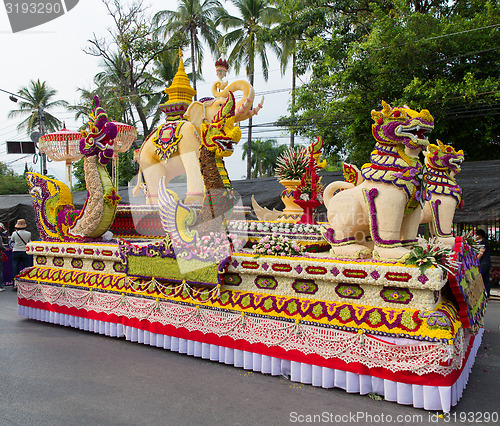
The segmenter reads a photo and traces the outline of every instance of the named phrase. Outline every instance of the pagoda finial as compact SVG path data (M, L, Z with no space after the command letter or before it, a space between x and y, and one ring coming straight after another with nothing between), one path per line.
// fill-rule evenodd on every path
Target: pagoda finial
M179 57L179 63L178 70L172 81L172 84L163 91L168 95L168 101L165 103L160 105L160 109L166 114L169 120L178 119L182 119L183 115L187 108L191 103L192 99L196 92L191 86L189 79L185 71L184 67L182 50L180 47L178 51Z

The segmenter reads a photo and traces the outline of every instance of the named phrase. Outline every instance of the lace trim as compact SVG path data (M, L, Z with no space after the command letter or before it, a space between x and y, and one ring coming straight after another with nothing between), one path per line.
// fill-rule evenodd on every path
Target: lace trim
M181 326L189 331L198 331L205 334L212 333L218 336L228 336L235 340L242 339L250 343L260 343L269 347L278 346L287 351L297 350L305 354L315 354L327 359L336 358L348 363L353 362L362 364L369 368L381 367L392 372L408 371L420 376L432 373L447 375L463 366L465 350L468 346L471 335L460 331L452 344L438 343L424 343L408 344L408 339L397 339L397 343L390 343L363 333L351 333L338 330L317 327L297 322L280 321L231 312L208 309L192 304L178 304L134 297L125 294L121 295L84 290L31 283L18 280L19 298L100 313L112 314L130 319L134 318L176 327Z

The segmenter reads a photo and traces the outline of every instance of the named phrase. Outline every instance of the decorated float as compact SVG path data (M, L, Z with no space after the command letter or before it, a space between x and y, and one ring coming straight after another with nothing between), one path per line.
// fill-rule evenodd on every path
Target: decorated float
M253 203L260 220L247 220L226 172L224 160L242 135L237 123L253 116L263 106L253 107L254 90L246 81L223 82L227 63L218 60L219 81L212 87L212 98L196 102L182 63L168 92L170 101L161 106L167 121L145 139L138 156L141 176L135 191L145 190L148 205L123 205L105 166L113 157L117 128L94 98L88 131L83 131L79 147L84 158L88 197L83 209L74 209L70 190L64 183L30 172L27 176L42 239L27 246L35 264L17 276L19 315L138 342L267 374L290 376L290 380L325 388L339 387L349 392L381 395L387 400L430 410L448 411L462 396L481 341L485 296L472 239L452 236L451 225L455 209L461 202L461 191L454 178L464 158L462 152L442 143L430 144L426 136L435 123L429 111L384 105L381 111L372 111L372 132L376 142L369 162L359 169L352 165L344 165L346 181L323 186L319 177L321 140L299 153L288 153L281 163L279 177L286 177L287 167L295 161L303 165L294 188L282 191L291 212L270 212ZM187 193L184 201L167 187L170 180L180 174L187 174ZM323 201L328 212L328 223L315 223L312 210ZM427 223L433 238L429 241L416 239L420 223ZM239 91L244 93L238 102L234 94ZM422 151L426 162L418 160Z

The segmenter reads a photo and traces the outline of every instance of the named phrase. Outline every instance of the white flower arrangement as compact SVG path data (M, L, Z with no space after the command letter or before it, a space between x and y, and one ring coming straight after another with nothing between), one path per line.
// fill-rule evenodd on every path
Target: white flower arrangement
M275 222L244 221L243 221L230 221L228 225L228 229L235 232L240 231L267 233L289 234L293 235L304 234L321 236L320 229L321 225L287 223Z

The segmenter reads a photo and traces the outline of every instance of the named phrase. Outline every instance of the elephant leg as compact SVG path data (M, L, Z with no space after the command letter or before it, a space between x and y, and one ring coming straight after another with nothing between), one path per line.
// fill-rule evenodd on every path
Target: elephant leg
M187 190L186 197L184 201L187 204L202 204L203 200L204 184L199 162L199 151L187 151L189 152L179 153L179 157L181 161L186 174L187 184Z
M158 191L160 178L164 176L164 183L166 187L171 179L184 173L183 165L179 157L174 156L166 162L159 162L150 166L143 170L143 175L147 188L147 204L158 204Z
M166 175L166 170L164 165L160 162L146 168L142 171L145 184L147 189L146 198L146 204L158 204L158 189L159 181L160 177Z

